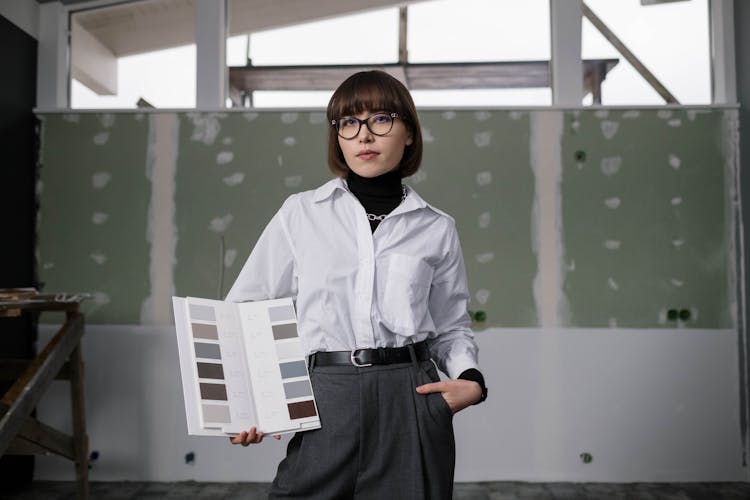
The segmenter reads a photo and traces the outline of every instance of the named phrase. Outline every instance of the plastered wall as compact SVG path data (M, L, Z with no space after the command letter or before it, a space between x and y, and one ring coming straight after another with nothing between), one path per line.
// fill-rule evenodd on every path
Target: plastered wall
M734 215L737 116L733 109L619 109L594 111L438 110L421 112L425 147L423 169L406 181L431 203L456 217L469 275L473 309L487 316L477 327L665 327L728 328L735 324ZM44 114L42 167L40 187L39 269L48 291L92 293L87 309L89 322L108 324L170 324L170 294L223 298L267 221L290 193L317 187L331 177L325 162L326 123L322 111L293 112Z

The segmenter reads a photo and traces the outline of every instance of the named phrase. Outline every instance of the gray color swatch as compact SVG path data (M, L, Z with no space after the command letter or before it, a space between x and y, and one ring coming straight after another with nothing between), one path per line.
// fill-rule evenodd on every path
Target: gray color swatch
M292 382L284 384L285 395L289 399L301 397L308 396L312 395L312 391L311 386L309 380L304 380L302 381Z
M195 342L194 344L196 357L198 358L217 359L221 359L220 349L218 344L208 344Z
M223 423L231 423L231 418L230 411L228 406L218 405L210 405L204 404L202 407L204 421L208 422Z
M291 378L295 377L308 376L306 365L305 361L296 361L292 362L280 363L280 367L281 375L283 379Z
M290 305L284 305L286 306L269 307L268 311L271 322L291 321L296 319L294 307Z
M214 308L207 305L191 304L189 305L190 313L190 317L195 320L208 321L216 321Z
M278 340L297 337L297 327L296 323L292 323L288 324L274 325L272 327L274 339Z

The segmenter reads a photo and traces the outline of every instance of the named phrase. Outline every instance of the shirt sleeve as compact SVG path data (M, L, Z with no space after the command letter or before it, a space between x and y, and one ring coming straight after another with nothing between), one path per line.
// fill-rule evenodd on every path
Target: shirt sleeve
M297 279L293 245L284 215L293 200L289 198L266 226L225 299L229 301L238 302L291 297L297 297Z
M429 295L429 311L436 328L435 335L428 339L431 353L437 364L439 369L453 379L466 370L473 368L478 370L478 349L471 327L471 320L468 313L469 296L465 266L455 226L451 225L446 254L436 268Z

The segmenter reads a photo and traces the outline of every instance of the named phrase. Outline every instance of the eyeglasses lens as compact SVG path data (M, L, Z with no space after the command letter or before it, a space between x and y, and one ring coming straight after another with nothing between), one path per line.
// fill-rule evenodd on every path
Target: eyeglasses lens
M368 117L364 120L360 120L354 117L345 117L338 120L337 125L338 132L341 137L345 139L350 139L355 137L359 134L362 124L366 124L367 127L372 134L381 136L389 133L393 126L394 118L390 115L386 113L378 113Z

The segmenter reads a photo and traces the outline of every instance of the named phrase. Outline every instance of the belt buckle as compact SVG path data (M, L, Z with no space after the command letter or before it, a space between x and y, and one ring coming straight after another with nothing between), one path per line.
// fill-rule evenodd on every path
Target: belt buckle
M350 354L350 360L353 366L358 367L367 367L372 366L372 363L364 363L360 364L356 358L356 354L355 353L361 349L353 349Z

